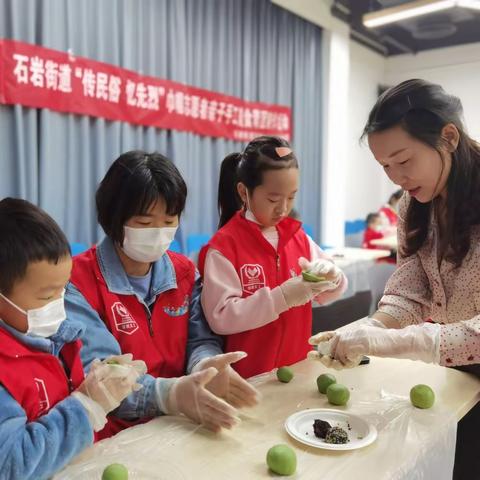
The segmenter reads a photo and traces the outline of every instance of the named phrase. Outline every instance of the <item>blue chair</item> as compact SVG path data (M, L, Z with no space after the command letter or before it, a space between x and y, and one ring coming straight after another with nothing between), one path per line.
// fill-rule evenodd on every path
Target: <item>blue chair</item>
M72 256L74 256L84 252L85 251L89 248L86 244L80 243L70 243L70 247L72 254Z
M173 240L169 248L170 251L178 253L182 253L180 242L176 240Z
M313 240L314 234L314 232L313 227L307 224L303 224L303 229L307 235L309 235Z
M187 256L192 257L190 256L200 251L201 248L210 241L211 236L207 234L192 234L187 237Z
M355 233L356 233L355 221L346 221L345 224L345 235L351 235Z

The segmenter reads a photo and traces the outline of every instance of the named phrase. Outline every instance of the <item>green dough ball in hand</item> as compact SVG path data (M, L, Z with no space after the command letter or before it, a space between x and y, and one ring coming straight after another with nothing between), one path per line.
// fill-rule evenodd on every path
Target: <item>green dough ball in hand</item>
M113 360L107 360L107 362L105 363L112 365L120 365L120 364L117 360L111 359Z
M317 377L317 386L320 393L325 394L329 386L336 383L337 381L334 375L330 374L321 374L321 375Z
M294 375L293 371L288 367L280 367L282 368L278 368L277 372L276 372L278 380L283 383L288 383L293 379Z
M326 277L324 277L318 276L312 273L307 271L303 271L302 274L303 279L308 282L316 282L325 281L326 279Z
M326 392L329 403L334 404L332 405L342 406L346 405L350 397L350 393L347 387L341 384L335 383L328 386Z
M297 460L295 452L291 447L285 444L278 444L268 450L266 459L268 467L275 473L279 475L291 475L295 473L297 464Z
M427 385L420 384L413 387L410 391L410 398L411 402L415 407L423 409L427 409L432 407L434 403L435 399L435 395L433 390Z
M127 468L123 465L118 463L113 463L105 468L102 475L102 480L128 480L128 472Z

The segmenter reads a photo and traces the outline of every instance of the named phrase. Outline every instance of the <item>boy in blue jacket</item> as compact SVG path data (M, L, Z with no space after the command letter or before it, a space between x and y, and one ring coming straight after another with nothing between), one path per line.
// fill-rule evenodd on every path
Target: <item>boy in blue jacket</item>
M48 479L94 441L94 432L104 428L107 413L118 407L123 399L140 387L135 381L146 369L143 362L132 362L130 356L115 357L117 364L94 361L85 377L80 353L83 328L81 324L65 321L64 289L69 279L72 265L69 244L57 224L44 211L24 200L5 198L0 203L0 223L2 230L0 239L0 479Z

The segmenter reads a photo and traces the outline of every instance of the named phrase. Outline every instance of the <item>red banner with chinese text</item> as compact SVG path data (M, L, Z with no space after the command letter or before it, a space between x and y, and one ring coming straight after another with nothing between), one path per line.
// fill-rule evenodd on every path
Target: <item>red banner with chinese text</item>
M0 38L0 103L22 105L35 108L45 108L56 111L86 115L165 129L187 131L206 136L227 138L238 141L247 141L259 135L276 135L291 140L291 110L287 107L256 102L248 102L241 99L163 79L140 75L135 72L104 63L35 45Z

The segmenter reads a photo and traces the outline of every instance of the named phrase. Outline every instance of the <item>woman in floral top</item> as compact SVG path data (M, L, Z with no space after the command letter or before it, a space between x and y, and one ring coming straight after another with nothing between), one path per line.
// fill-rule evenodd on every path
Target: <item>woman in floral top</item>
M480 146L467 135L461 122L462 106L459 99L446 93L441 87L422 80L408 80L390 89L380 97L371 112L364 133L368 137L369 147L389 178L406 191L400 202L398 228L398 267L388 282L377 312L369 319L356 328L335 332L323 332L311 338L312 345L329 340L330 355L320 357L323 362L335 367L355 366L363 354L387 357L406 358L449 366L480 363Z
M466 132L462 124L462 105L458 98L448 94L439 86L422 80L408 80L390 89L380 97L370 113L364 132L372 152L391 180L406 191L400 203L398 225L398 266L388 282L377 312L371 318L348 330L321 333L311 338L310 343L319 346L319 351L311 354L330 367L339 368L356 366L364 353L384 357L404 358L449 366L480 364L480 147ZM480 458L478 454L478 427L480 423L480 405L476 406L458 425L454 479L480 478Z

